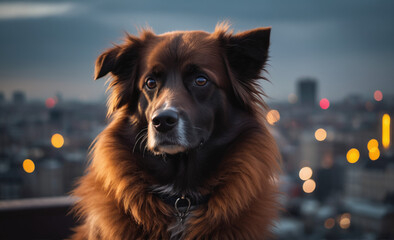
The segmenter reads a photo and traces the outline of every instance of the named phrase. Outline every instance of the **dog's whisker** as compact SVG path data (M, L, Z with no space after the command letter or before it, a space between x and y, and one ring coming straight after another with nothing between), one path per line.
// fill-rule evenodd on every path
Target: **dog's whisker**
M145 147L147 147L146 144L146 140L147 142L148 137L146 134L142 139L139 145L140 145L139 149L141 150L142 146L144 143L145 141Z
M135 150L136 147L139 141L140 143L141 141L140 146L140 151L141 149L141 144L144 140L144 138L147 138L147 136L146 132L143 131L148 129L146 128L145 128L139 132L138 135L141 135L138 138L135 142L133 147L133 151L132 151L134 154Z
M146 128L143 128L140 132L136 134L135 139L137 139L140 135L144 133L144 131L147 131L148 130L147 126Z
M135 150L135 149L137 145L141 138L140 136L135 142L133 147L133 151L132 151L134 154Z

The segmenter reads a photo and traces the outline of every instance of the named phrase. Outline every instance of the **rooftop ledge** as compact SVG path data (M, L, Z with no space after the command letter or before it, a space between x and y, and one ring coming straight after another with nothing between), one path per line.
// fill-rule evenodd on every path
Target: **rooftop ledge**
M0 225L2 230L0 232L0 239L63 239L69 237L72 232L72 228L76 225L76 220L69 212L73 203L76 201L76 198L65 196L61 197L38 198L30 199L6 200L0 200Z

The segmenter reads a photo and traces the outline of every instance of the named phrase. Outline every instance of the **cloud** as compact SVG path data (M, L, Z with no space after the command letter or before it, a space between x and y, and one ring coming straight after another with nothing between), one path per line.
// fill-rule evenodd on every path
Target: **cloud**
M39 18L55 16L63 15L71 12L76 6L72 3L42 3L20 2L16 3L12 2L6 2L4 3L0 3L0 20L18 19L35 18Z

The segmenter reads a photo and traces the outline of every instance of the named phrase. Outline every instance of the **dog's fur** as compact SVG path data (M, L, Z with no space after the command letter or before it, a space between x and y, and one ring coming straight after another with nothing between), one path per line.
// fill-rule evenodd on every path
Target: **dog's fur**
M262 92L258 84L268 56L270 28L260 28L236 34L229 32L227 24L219 24L212 34L200 31L171 32L156 36L151 30L142 30L139 37L128 35L123 44L117 45L105 52L97 59L95 79L110 73L112 77L109 84L111 92L108 103L108 113L111 118L110 125L96 138L91 154L91 161L86 174L81 180L73 194L80 198L73 211L80 219L81 225L76 228L72 239L263 239L270 237L270 229L278 208L277 200L276 179L279 168L279 155L275 142L265 126L264 114L265 104L261 98ZM163 202L156 193L164 193L177 197L183 195L198 198L209 196L207 203L194 206L188 216L181 221L175 215L175 208ZM169 109L179 115L179 121L173 130L163 133L159 132L152 122L155 115ZM152 88L147 87L148 81L152 81Z

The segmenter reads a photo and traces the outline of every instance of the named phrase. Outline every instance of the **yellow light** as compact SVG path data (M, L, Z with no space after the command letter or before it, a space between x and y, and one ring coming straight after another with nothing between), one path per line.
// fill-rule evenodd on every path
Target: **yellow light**
M384 114L382 120L382 144L385 149L389 148L390 144L390 123L391 119L389 115L388 114Z
M316 184L314 180L310 179L306 181L305 181L303 185L303 191L306 193L311 193L315 190L316 186Z
M299 171L299 175L300 179L305 181L306 180L310 179L312 176L313 172L311 168L309 167L304 167Z
M60 148L62 147L64 143L64 139L63 136L57 133L53 135L51 139L51 141L52 145L56 148Z
M350 220L350 214L348 213L343 214L340 218L339 223L339 224L342 229L348 229L350 226L351 221Z
M324 141L325 140L327 136L327 132L322 128L320 128L315 131L315 136L316 140L320 141Z
M367 145L368 150L371 151L371 149L376 148L378 148L378 141L376 139L373 139L369 140L369 141Z
M373 161L377 160L380 156L380 152L378 148L375 147L373 148L369 151L369 158Z
M348 162L351 163L356 163L359 159L360 155L359 151L355 148L351 148L353 149L350 149L347 153L346 157Z
M273 109L268 112L266 117L267 121L270 125L273 125L280 120L280 115L278 111Z
M324 223L324 227L327 229L332 229L335 225L335 220L332 218L328 218Z
M25 159L23 162L23 168L25 172L30 173L34 172L35 168L35 166L34 162L30 159Z

